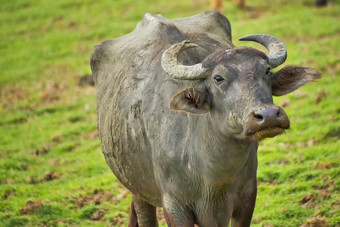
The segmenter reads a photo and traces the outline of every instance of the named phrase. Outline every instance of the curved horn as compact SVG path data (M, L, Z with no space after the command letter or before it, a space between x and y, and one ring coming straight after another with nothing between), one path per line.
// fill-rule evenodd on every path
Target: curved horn
M173 78L178 79L187 80L191 80L202 79L206 78L206 73L207 69L203 68L201 63L193 65L182 65L178 64L178 62L177 58L180 52L181 53L185 49L197 47L197 45L187 40L185 40L180 43L173 44L171 47L164 51L161 58L161 63L162 67L167 74Z
M285 46L283 42L277 38L269 35L263 34L253 34L255 35L250 35L243 37L238 40L243 41L254 41L259 43L263 45L269 51L268 60L269 65L270 65L274 68L284 63L287 57L287 51Z

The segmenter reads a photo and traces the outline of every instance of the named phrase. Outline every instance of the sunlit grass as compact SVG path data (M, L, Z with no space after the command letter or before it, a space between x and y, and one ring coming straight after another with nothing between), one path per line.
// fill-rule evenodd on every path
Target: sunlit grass
M190 16L210 9L207 0L170 0L154 0L100 1L81 0L37 1L2 1L0 8L0 117L0 226L47 225L76 226L126 226L131 196L118 200L101 201L97 204L92 202L83 206L77 205L77 199L92 195L99 190L109 191L114 199L125 190L110 171L101 153L100 144L96 130L96 101L94 88L89 86L78 87L78 78L91 73L89 59L94 46L104 40L116 38L132 31L145 12L160 13L169 18L174 18ZM340 150L340 60L340 22L340 4L338 0L332 1L328 7L316 8L310 0L299 1L287 0L278 1L266 0L249 1L250 11L241 11L230 1L224 2L224 12L231 22L234 42L237 46L244 45L259 47L256 43L236 41L242 36L255 33L264 33L273 35L285 41L288 51L288 59L285 64L306 65L319 69L325 77L319 81L308 85L299 90L304 96L292 94L274 99L278 105L285 97L291 102L285 109L291 120L291 130L276 138L263 141L258 152L259 163L258 174L258 195L252 226L300 226L312 217L324 217L331 227L340 224L339 200ZM25 215L20 213L28 200L41 201L43 207ZM91 216L98 211L105 212L99 221L91 220ZM309 202L302 202L306 196L312 196ZM55 174L53 179L47 178L51 172ZM316 101L323 92L322 100Z

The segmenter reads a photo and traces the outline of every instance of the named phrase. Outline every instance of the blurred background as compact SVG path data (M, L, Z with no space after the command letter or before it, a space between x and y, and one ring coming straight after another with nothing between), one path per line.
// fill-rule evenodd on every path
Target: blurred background
M100 0L61 0L55 1L33 0L1 1L0 8L0 209L0 226L127 226L131 196L116 179L106 164L101 151L96 126L96 100L89 62L90 56L94 46L104 40L120 37L132 31L145 12L159 13L168 18L188 17L214 8L215 3L208 0ZM339 194L340 152L340 0L334 0L324 4L314 0L263 0L241 1L224 0L218 8L231 22L233 39L236 46L245 45L263 48L253 42L241 43L236 40L247 34L265 33L280 38L287 46L288 58L285 64L305 65L319 69L325 75L320 81L307 85L290 95L274 99L276 104L284 107L291 120L291 129L284 135L262 142L259 150L258 195L252 226L340 226L340 198ZM159 211L161 227L166 225L163 218Z

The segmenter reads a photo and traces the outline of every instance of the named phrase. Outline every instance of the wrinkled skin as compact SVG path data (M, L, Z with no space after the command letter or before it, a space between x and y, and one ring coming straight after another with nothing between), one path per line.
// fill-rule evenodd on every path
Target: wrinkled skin
M145 15L143 20L132 33L118 39L106 41L96 47L91 58L91 65L97 89L98 109L98 127L105 159L116 176L133 194L129 226L157 226L155 206L163 206L167 224L171 226L228 226L231 220L232 226L249 226L254 208L256 196L257 147L260 140L280 134L289 128L289 119L283 110L273 104L272 95L283 95L293 91L307 82L319 78L320 74L312 68L293 66L285 67L275 73L271 72L266 55L256 49L245 47L235 48L231 42L231 32L228 20L217 12L207 12L190 18L171 20L158 16ZM172 79L162 68L160 63L162 53L174 43L179 43L187 38L197 44L197 48L183 51L177 58L181 64L191 65L201 62L207 73L205 79L195 80L182 80Z

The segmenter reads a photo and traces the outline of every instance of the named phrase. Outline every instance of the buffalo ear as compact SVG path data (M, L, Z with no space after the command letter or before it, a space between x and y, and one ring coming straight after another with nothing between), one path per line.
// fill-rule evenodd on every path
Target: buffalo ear
M182 113L203 114L209 111L210 109L210 104L208 95L208 91L204 90L205 89L189 88L185 88L174 95L170 101L169 106L171 111L176 112Z
M308 82L321 78L321 73L316 70L312 68L297 66L286 66L274 74L272 78L272 94L275 96L281 96L289 93L293 91L302 86Z

